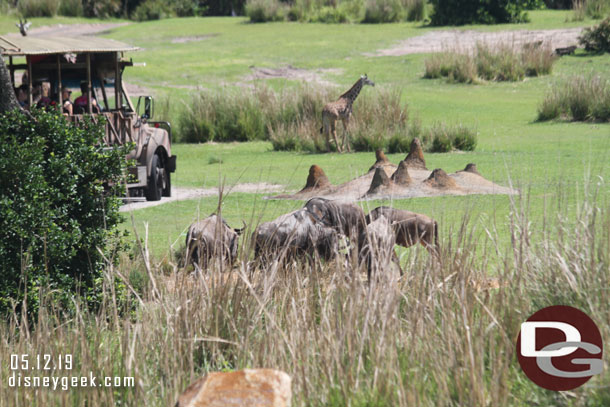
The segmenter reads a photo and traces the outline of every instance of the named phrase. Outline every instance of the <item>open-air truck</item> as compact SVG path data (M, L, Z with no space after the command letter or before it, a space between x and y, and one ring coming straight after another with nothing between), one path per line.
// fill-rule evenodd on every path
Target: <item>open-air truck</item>
M147 200L160 200L162 196L171 196L171 174L176 168L176 156L171 154L171 127L168 122L152 121L154 106L151 96L140 96L135 109L122 81L122 75L125 67L134 65L130 60L123 59L123 52L138 50L138 48L112 40L92 37L69 38L65 37L26 37L14 35L0 36L0 49L9 69L12 82L15 88L15 71L24 72L22 77L28 90L28 106L32 106L34 85L46 82L50 89L49 97L62 107L62 87L79 89L81 83L86 82L88 95L86 113L67 116L68 120L77 123L83 120L83 116L89 116L95 121L101 116L106 117L105 145L109 147L133 143L135 147L126 158L133 161L136 165L128 169L127 185L129 196L145 196ZM92 113L91 95L102 109L100 114ZM141 101L143 113L139 112Z

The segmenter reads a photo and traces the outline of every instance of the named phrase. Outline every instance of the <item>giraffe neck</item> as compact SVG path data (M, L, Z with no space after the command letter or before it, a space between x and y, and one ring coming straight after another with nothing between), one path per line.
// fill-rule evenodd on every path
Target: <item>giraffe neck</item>
M363 81L361 77L349 90L342 95L341 95L340 99L347 99L350 104L352 104L358 96L363 86Z

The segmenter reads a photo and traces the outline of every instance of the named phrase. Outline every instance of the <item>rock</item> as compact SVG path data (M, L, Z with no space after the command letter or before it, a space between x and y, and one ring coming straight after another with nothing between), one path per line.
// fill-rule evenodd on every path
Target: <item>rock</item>
M396 184L402 186L407 186L411 184L412 180L408 171L407 167L408 167L407 163L404 160L399 163L397 170L392 174L391 180Z
M387 165L391 164L389 160L387 158L384 153L381 149L377 149L375 152L376 158L376 162L369 168L369 172L377 168Z
M324 189L332 186L328 178L325 174L321 167L316 165L312 165L309 170L309 174L304 188L299 192L304 192L319 189Z
M477 175L481 176L477 169L476 164L472 163L468 163L470 164L467 164L463 171L464 172L468 172L473 173Z
M374 194L379 192L382 190L391 186L391 181L383 168L377 168L374 175L369 189L367 194Z
M406 157L404 161L405 161L408 167L419 169L427 170L422 148L420 140L418 138L414 138L411 144L409 153Z
M458 188L458 187L454 179L453 179L442 169L439 168L434 170L430 175L424 182L425 184L435 188L447 189L450 188Z
M179 397L175 407L289 407L291 403L291 378L284 372L272 369L245 369L240 371L230 372L212 372L192 383Z

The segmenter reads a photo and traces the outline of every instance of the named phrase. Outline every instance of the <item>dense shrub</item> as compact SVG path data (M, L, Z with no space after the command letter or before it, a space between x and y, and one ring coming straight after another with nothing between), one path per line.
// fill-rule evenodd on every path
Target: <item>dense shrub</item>
M494 1L482 0L430 0L434 7L433 11L430 17L432 25L450 25L481 24L515 23L527 21L527 15L524 11L528 2L527 0L498 0Z
M531 46L525 46L520 49L515 49L512 45L500 44L493 48L488 45L479 43L473 53L460 53L456 50L443 53L435 54L425 60L425 67L424 78L431 79L446 77L450 82L469 83L476 83L481 79L495 81L520 81L526 76L536 76L549 74L556 59L548 45L539 47Z
M171 7L170 3L163 0L146 0L139 4L132 14L131 19L138 21L142 21L157 20L174 16L175 14Z
M246 6L246 13L250 18L252 22L275 21L282 18L291 21L334 23L356 22L373 23L382 23L404 21L422 21L426 16L426 0L298 0L283 2L276 0L248 0Z
M610 0L584 0L585 10L586 15L594 19L600 19L606 17L610 14Z
M363 21L365 23L383 23L400 21L403 10L400 0L367 0L365 4L365 15Z
M580 45L583 45L586 51L597 53L601 53L610 52L610 17L609 17L596 26L584 29L582 34L579 38Z
M56 15L59 8L60 0L19 0L17 3L17 9L20 14L27 18L36 17L52 17Z
M435 125L427 131L428 135L425 139L433 141L429 147L424 144L424 148L428 148L428 151L435 152L448 152L453 149L467 151L474 151L477 143L477 136L476 131L461 124L452 126L439 123Z
M538 121L544 121L562 117L569 119L578 121L591 120L606 122L610 121L610 79L596 75L578 75L567 79L554 85L538 108Z
M246 3L245 10L246 14L250 19L250 21L256 23L274 21L280 21L284 19L284 5L278 0L248 0Z
M126 149L104 149L100 142L104 133L103 126L85 123L80 128L70 124L60 114L35 111L32 120L18 110L0 117L0 214L0 312L10 309L12 300L18 305L27 298L28 310L35 310L38 304L38 290L43 287L55 291L60 300L69 302L71 295L78 291L93 301L101 280L103 254L108 255L109 239L116 236L115 227L119 222L119 201L112 193L121 193L121 179L125 163ZM104 185L114 185L105 191Z
M61 0L61 2L58 10L58 14L65 16L76 17L80 17L84 15L84 11L83 4L81 0Z
M121 15L122 9L120 0L83 0L83 8L85 17L106 18L117 17Z

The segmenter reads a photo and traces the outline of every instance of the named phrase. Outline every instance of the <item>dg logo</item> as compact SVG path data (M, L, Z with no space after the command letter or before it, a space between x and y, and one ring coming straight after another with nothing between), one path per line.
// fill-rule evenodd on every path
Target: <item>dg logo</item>
M516 347L519 364L528 378L538 385L549 390L560 391L571 390L584 384L594 375L602 372L603 368L602 356L603 346L600 332L593 320L585 313L575 308L568 306L551 306L540 310L532 315L526 322L522 323Z

